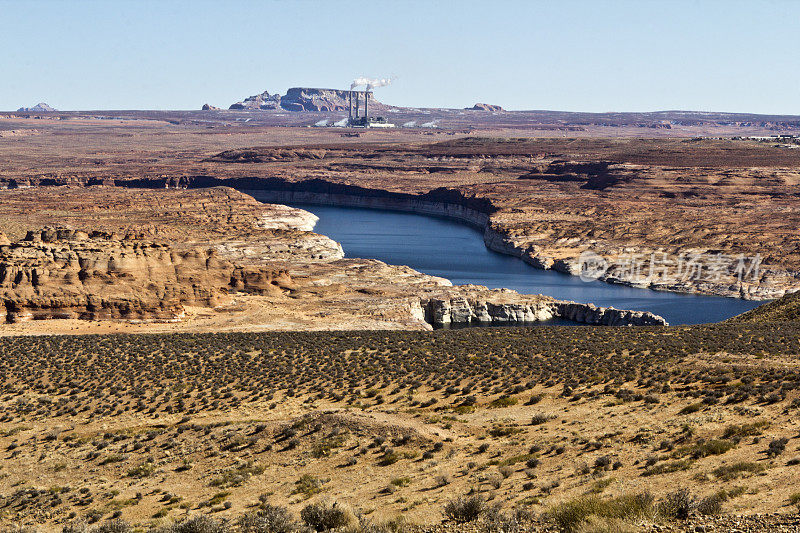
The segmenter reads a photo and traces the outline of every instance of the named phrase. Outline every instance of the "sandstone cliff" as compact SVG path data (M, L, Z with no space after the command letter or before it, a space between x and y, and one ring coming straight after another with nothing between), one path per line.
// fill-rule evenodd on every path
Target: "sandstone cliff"
M263 93L245 98L244 100L233 104L228 108L231 110L246 110L269 109L277 109L280 103L281 96L276 94L271 95L269 92L265 91Z
M280 108L290 111L335 112L346 112L349 107L349 91L336 89L322 88L295 87L287 90L285 95L272 94L266 92L246 98L242 101L232 104L228 109L235 110L271 110ZM370 108L376 112L383 111L388 107L378 101L371 95L369 103ZM363 96L361 96L360 103L363 109Z
M416 315L435 327L445 327L451 325L506 324L532 323L558 318L585 324L615 326L654 326L667 325L666 321L661 317L652 313L600 307L568 301L561 301L541 296L527 296L504 290L486 291L470 294L458 295L458 287L449 294L422 300Z
M47 104L43 102L41 102L31 107L22 107L17 110L17 112L53 112L57 110Z
M111 235L98 232L90 233L66 229L47 229L29 233L24 240L0 246L0 317L7 322L54 318L153 320L177 320L183 315L184 305L216 307L230 302L229 292L242 291L258 294L277 294L294 287L287 272L255 267L243 267L221 258L213 250L205 249L174 251L167 245L137 240L117 240Z

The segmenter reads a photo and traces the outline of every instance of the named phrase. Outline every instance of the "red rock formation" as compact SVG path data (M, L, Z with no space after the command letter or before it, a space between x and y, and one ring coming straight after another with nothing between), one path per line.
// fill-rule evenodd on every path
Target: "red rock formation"
M36 319L61 318L102 319L177 320L184 314L184 305L216 307L230 302L229 291L242 291L259 294L278 294L293 287L292 280L285 272L256 267L243 267L221 258L211 249L197 249L177 252L166 245L136 240L116 240L105 234L59 229L47 229L37 232L30 232L24 241L0 246L0 319L9 322Z

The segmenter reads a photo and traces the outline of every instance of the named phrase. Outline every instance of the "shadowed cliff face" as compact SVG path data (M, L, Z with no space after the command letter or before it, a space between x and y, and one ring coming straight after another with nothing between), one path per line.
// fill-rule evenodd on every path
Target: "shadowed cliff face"
M90 234L80 231L46 229L40 232L30 232L25 240L0 247L0 312L6 322L54 318L153 320L177 320L183 315L185 305L216 307L230 302L229 291L241 291L258 294L279 294L293 286L292 280L285 272L256 267L243 267L221 258L213 250L205 249L174 251L167 245L135 240L128 241L112 240L109 235L98 233Z

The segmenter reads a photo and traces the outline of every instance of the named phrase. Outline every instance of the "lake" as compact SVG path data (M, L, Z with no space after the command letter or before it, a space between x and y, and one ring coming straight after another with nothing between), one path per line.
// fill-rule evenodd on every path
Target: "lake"
M341 243L347 257L374 258L390 264L409 266L423 273L447 278L454 284L475 284L495 288L509 288L524 294L544 294L555 298L623 309L649 311L662 316L672 325L718 322L749 310L763 303L729 298L682 294L633 288L596 281L584 282L578 277L532 267L517 258L490 251L485 247L481 231L462 223L442 218L400 212L371 209L296 204L292 206L314 212L320 219L314 230Z

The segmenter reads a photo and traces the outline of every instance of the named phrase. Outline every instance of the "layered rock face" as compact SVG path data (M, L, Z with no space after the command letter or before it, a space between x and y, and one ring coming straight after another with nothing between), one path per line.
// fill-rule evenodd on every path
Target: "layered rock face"
M346 112L349 107L349 91L336 89L322 88L295 87L287 90L286 95L271 94L267 92L251 96L230 106L229 110L267 110L282 109L290 111L335 112ZM371 94L369 104L371 110L378 111L384 110L386 106L374 99L374 95ZM363 110L363 95L359 95L360 103ZM353 103L355 107L355 98Z
M47 104L43 102L41 102L31 107L23 107L18 109L17 112L53 112L57 110Z
M277 294L293 287L292 281L286 272L256 267L243 267L221 258L211 249L174 251L168 245L136 240L115 240L111 235L98 232L91 233L66 229L46 229L29 233L23 241L0 245L0 318L7 322L55 318L151 320L177 320L184 314L184 305L216 307L228 303L232 290L260 294Z
M497 105L482 103L477 103L473 106L465 109L465 110L488 111L505 111L501 106Z
M586 324L616 326L652 326L667 325L666 321L661 317L652 313L600 307L590 304L554 300L546 297L532 298L514 294L514 299L505 294L499 296L490 291L483 298L464 296L425 299L420 302L421 311L420 316L424 316L424 320L435 327L445 327L452 324L461 325L495 323L523 323L538 322L558 318Z
M336 89L314 88L297 87L288 89L286 94L280 99L280 106L284 109L291 111L320 111L324 112L337 111L347 111L349 104L349 91ZM374 99L374 95L370 95L369 107L377 112L385 106ZM360 103L363 107L363 97L360 97Z
M281 96L276 94L272 95L269 92L265 91L262 93L248 97L242 101L233 104L228 108L231 110L246 110L269 109L277 109L280 104Z

